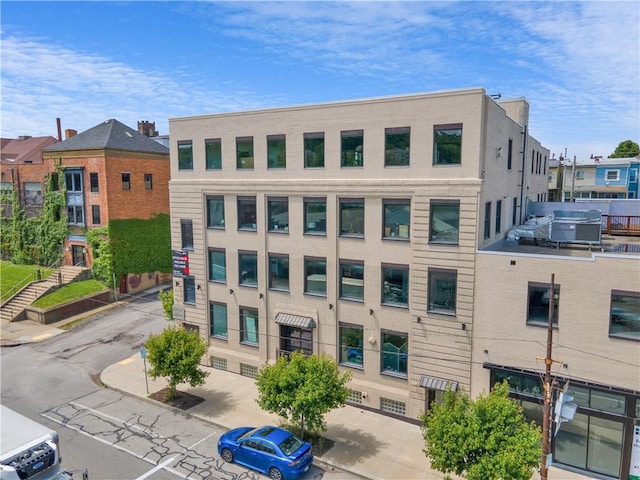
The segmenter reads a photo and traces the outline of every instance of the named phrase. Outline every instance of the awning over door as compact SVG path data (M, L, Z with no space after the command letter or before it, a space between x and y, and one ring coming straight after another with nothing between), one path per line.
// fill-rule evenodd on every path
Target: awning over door
M436 390L446 391L449 386L452 391L457 391L458 382L453 381L425 375L422 375L419 383L420 387Z
M308 317L289 314L283 313L278 313L275 318L275 322L279 324L297 327L302 328L316 328L316 323L312 318Z

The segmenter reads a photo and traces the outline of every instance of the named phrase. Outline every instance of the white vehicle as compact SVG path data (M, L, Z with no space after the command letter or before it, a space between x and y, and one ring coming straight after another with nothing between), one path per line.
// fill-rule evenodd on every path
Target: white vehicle
M59 438L57 432L18 413L0 404L0 480L74 480L74 472L66 471L62 468L59 444ZM87 470L83 470L80 474L83 480L88 480Z

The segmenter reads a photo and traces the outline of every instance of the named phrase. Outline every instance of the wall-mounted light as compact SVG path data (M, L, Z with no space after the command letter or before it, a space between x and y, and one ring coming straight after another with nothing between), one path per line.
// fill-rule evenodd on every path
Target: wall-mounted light
M234 293L234 290L233 289L229 289L229 293L232 294Z
M374 314L374 310L370 308L369 310L369 314L372 315Z
M484 354L488 354L489 353L488 349L484 349L484 352L483 350Z
M197 286L197 290L201 290L202 288L202 287L199 283Z
M422 320L420 316L418 316L416 320L417 323L421 323L421 319Z
M376 338L372 336L371 335L368 339L368 343L373 346L374 345L376 344Z
M175 283L175 286L179 286L179 282L177 280Z
M333 310L334 307L333 304L330 303L329 305L329 309L332 310Z
M466 330L466 324L464 323L461 324L461 329L464 330Z
M87 249L86 248L82 248L82 253L85 254L87 253Z
M264 298L264 294L262 293L260 293L259 296L260 299L263 299Z

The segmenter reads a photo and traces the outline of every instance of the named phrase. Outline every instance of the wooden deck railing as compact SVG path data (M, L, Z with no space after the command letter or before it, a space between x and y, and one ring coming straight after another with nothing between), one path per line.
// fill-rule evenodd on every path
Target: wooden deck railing
M603 215L603 228L602 233L605 233L613 235L640 235L640 216L619 216Z

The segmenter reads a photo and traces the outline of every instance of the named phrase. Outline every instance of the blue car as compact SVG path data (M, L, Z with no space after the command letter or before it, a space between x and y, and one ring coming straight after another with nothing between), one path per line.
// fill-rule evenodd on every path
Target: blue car
M242 427L230 430L221 436L218 442L217 449L221 457L227 462L235 462L268 475L272 480L293 480L297 479L310 469L313 461L313 456L310 442L304 442L291 433L281 428L270 426L256 427Z

